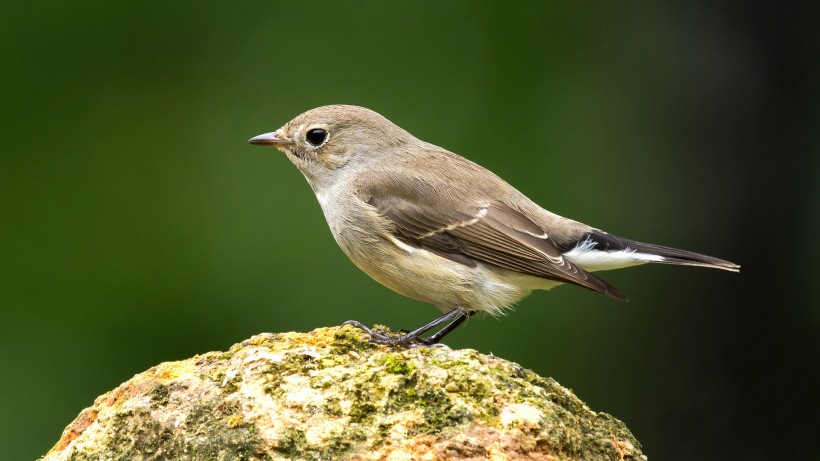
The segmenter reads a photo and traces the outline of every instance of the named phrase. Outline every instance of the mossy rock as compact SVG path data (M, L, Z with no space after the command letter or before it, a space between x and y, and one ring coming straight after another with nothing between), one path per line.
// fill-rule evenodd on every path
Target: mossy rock
M604 413L592 411L572 393L550 378L543 378L508 361L471 350L452 350L446 347L403 349L372 345L361 331L351 327L317 329L309 333L262 334L251 338L224 352L213 352L176 362L161 363L99 398L70 424L44 460L150 460L161 459L192 460L485 460L644 460L639 444L622 422Z

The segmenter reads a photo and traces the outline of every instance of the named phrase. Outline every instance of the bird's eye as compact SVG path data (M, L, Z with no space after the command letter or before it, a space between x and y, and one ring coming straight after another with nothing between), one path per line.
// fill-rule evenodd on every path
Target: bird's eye
M327 138L328 134L326 130L322 129L310 129L306 134L306 139L310 144L314 146L318 146L325 142Z

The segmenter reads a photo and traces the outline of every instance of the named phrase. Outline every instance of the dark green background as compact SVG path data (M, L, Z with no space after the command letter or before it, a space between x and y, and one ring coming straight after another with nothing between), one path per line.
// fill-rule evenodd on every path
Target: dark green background
M477 318L447 339L449 346L490 352L557 379L596 409L625 420L652 459L816 459L818 367L818 233L820 226L819 68L816 6L793 3L761 8L750 2L571 2L482 4L470 2L333 2L177 3L153 2L5 2L0 11L0 93L0 449L3 459L31 459L45 453L76 414L98 396L156 363L225 348L256 333L311 329L351 319L413 328L439 314L433 307L405 299L376 284L350 264L330 236L319 207L301 174L278 152L245 144L248 137L275 129L305 109L329 103L355 103L375 109L414 134L484 164L550 210L629 237L724 257L744 265L742 274L674 267L642 267L603 275L632 299L627 305L571 286L534 294L503 319Z

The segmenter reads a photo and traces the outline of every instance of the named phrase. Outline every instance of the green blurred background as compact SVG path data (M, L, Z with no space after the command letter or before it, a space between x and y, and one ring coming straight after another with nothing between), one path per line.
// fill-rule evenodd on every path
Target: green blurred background
M275 129L306 109L329 103L357 104L375 109L422 139L446 147L491 169L550 210L629 237L724 257L744 265L741 275L688 268L647 266L603 275L632 299L627 305L571 286L534 294L503 319L477 318L447 338L451 348L473 348L516 361L571 388L594 409L611 413L629 425L651 459L817 459L817 373L820 363L817 235L820 230L819 70L816 1L762 7L750 2L406 2L248 2L230 6L223 2L5 2L0 9L0 95L0 444L3 459L32 459L46 452L77 413L101 394L156 363L226 348L256 333L311 329L353 320L413 328L439 315L433 307L397 296L358 271L335 245L313 195L299 172L277 151L246 145L248 137Z

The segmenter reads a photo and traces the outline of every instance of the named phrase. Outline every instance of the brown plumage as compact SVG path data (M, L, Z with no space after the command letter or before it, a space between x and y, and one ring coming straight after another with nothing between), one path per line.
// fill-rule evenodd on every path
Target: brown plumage
M490 171L458 155L418 139L375 112L358 106L323 106L301 114L277 131L253 138L250 143L276 146L302 171L317 196L336 241L355 264L379 282L404 295L434 304L446 313L441 319L458 324L474 310L497 314L535 289L548 289L562 282L577 285L619 299L626 299L616 288L590 272L652 262L700 266L737 271L739 266L720 259L676 249L627 240L546 211ZM421 332L415 331L399 342L413 341ZM377 342L396 341L371 332ZM454 326L432 338L437 341Z

